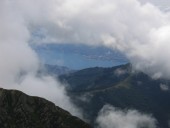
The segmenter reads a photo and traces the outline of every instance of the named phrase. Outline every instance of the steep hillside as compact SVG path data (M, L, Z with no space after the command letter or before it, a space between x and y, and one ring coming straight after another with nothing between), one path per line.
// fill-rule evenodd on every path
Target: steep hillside
M67 74L62 75L59 77L61 81L68 83L69 83L70 87L70 90L77 91L90 91L98 89L106 88L116 84L125 79L130 75L131 71L131 69L130 64L125 64L127 65L113 67L111 68L101 68L99 67L89 68L81 70L68 74Z
M78 118L71 115L66 111L56 106L52 103L44 99L37 97L32 97L25 94L19 91L14 90L10 90L0 89L0 127L3 128L90 128L90 126Z
M131 66L129 64L110 68L93 68L81 70L77 72L73 73L69 75L64 75L60 76L60 79L69 85L68 89L73 101L79 106L82 107L88 119L90 119L93 125L98 113L102 107L106 104L110 104L116 107L123 109L136 109L140 111L145 113L152 114L158 121L158 125L162 128L169 128L170 114L170 81L161 79L154 80L145 74L141 72L135 72L131 70Z

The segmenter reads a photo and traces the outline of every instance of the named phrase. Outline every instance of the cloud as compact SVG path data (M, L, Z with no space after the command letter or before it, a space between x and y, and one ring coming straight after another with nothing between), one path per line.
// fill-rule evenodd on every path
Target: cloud
M31 22L39 22L33 17L41 13L37 9L39 3L40 5L40 0L37 4L32 1L30 2L26 0L22 1L22 0L13 1L7 0L0 0L0 19L1 17L0 24L0 87L8 89L17 89L22 91L30 95L42 97L47 99L53 102L58 106L62 107L70 112L74 115L81 117L81 111L72 103L70 99L67 95L65 88L59 81L54 79L53 77L41 74L42 75L38 74L38 71L41 70L41 63L38 58L36 53L32 50L29 44L29 41L31 37L30 27ZM28 12L30 17L26 17ZM32 7L31 5L37 5ZM28 11L32 11L31 13Z
M115 70L114 73L116 76L120 76L125 74L129 72L128 71L127 69L123 69L119 68Z
M101 128L145 128L156 128L156 121L153 117L149 115L143 114L135 110L123 110L117 109L109 105L105 105L99 113L98 117L97 118L98 127Z
M24 16L28 18L27 23L29 20L29 30L33 35L31 39L32 43L81 43L89 45L100 45L121 51L130 61L135 69L145 72L151 76L156 79L161 77L168 78L170 77L170 66L169 55L170 48L169 44L170 22L170 13L161 11L160 9L150 3L141 3L136 0L71 0L73 1L66 0L62 0L41 1L37 0L33 7L29 8L36 8L31 11L27 9L32 2L32 0L30 0L27 5L27 7L22 6L24 14Z
M170 6L170 1L168 0L138 0L142 3L146 3L149 2L160 8L161 10L166 12L170 11L169 4Z
M169 90L169 86L165 84L160 84L160 89L163 91L168 91Z
M10 24L5 26L1 25L3 32L1 36L3 40L6 36L10 40L18 38L22 42L22 40L40 44L45 43L81 43L89 45L100 45L120 50L130 61L135 69L142 71L150 75L154 78L158 78L162 77L166 78L170 78L170 66L169 55L170 48L169 44L170 22L170 13L162 11L150 3L145 3L141 4L138 0L73 0L72 1L66 0L52 0L48 1L44 0L36 0L36 2L32 0L16 0L15 2L2 0L1 3L2 8L1 9L2 18L1 24Z

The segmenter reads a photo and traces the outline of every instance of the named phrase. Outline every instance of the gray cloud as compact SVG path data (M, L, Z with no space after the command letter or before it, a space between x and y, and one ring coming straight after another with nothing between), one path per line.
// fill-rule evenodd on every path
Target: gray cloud
M142 3L146 3L149 2L160 8L162 11L166 11L164 12L170 11L170 6L169 8L170 4L170 1L168 0L138 0Z
M98 116L96 122L97 120L98 126L100 128L145 128L156 128L156 121L153 117L149 116L151 115L143 114L135 110L123 110L117 109L109 105L105 105L100 112Z

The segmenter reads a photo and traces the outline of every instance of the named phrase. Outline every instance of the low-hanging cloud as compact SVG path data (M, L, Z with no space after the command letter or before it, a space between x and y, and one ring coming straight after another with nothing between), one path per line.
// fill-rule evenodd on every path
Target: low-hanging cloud
M153 117L149 116L151 115L143 114L135 110L123 110L117 109L109 105L105 105L99 113L99 114L96 121L98 125L98 128L156 128L156 121Z
M32 23L28 21L26 13L24 10L25 9L29 11L32 8L26 8L26 4L30 2L25 0L26 1L19 0L15 1L5 0L1 0L0 3L0 60L0 87L8 89L18 89L30 95L43 97L53 102L57 105L67 110L73 114L77 116L82 117L81 112L71 101L67 94L65 89L63 85L57 80L52 77L47 75L39 74L39 70L41 70L41 64L37 55L32 49L29 44L29 41L31 37L29 26ZM33 22L33 19L30 20ZM37 13L35 9L35 13ZM33 0L32 3L33 5Z

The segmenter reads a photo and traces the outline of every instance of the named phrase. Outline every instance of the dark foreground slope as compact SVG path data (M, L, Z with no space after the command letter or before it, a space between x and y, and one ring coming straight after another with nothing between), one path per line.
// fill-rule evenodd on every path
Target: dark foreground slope
M10 90L0 89L0 127L3 128L90 128L90 126L76 117L75 117L71 115L66 111L56 106L52 103L44 99L37 97L32 97L25 94L19 91L14 90Z
M91 68L82 70L72 73L69 75L63 75L59 77L63 82L67 82L70 86L68 87L69 93L75 103L76 104L83 109L86 114L87 118L91 120L92 124L93 124L101 108L106 104L110 104L116 107L123 109L135 109L141 112L151 114L157 119L159 127L164 128L169 128L170 118L170 81L161 79L154 80L147 75L141 72L135 72L131 70L131 66L129 64L110 68Z

